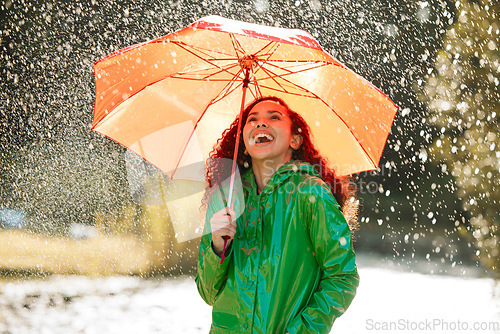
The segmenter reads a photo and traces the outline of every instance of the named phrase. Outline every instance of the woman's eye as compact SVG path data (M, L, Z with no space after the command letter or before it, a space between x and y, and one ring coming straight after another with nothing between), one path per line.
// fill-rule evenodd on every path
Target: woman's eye
M270 117L272 118L270 119L278 119L279 120L280 119L279 116L274 115Z

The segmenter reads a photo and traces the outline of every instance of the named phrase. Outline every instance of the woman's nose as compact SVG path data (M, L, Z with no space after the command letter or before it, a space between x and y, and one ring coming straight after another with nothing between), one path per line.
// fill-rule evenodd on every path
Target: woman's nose
M265 127L267 127L267 124L266 123L262 121L258 121L256 128Z

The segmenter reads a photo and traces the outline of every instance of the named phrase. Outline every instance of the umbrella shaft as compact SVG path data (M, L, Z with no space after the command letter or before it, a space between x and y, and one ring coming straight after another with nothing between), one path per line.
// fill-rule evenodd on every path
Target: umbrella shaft
M249 80L250 69L244 69L245 75L242 88L243 90L239 116L238 127L236 136L235 147L234 151L232 168L229 193L228 201L228 205L233 209L233 205L232 198L234 185L235 171L237 162L238 150L239 146L242 121L242 116L244 108L247 88L248 88Z

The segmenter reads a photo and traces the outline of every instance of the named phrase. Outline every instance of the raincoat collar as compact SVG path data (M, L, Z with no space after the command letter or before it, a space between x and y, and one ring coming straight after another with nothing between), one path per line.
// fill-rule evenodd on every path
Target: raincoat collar
M319 176L319 174L316 170L310 163L294 160L289 160L276 171L270 179L260 194L257 194L257 186L252 168L243 173L242 180L242 184L244 192L248 197L248 201L255 204L255 201L261 201L277 190L276 189L296 173L307 174L313 176ZM257 236L257 227L253 226L253 233L249 231L249 229L245 228L243 233L241 233L239 238L250 237L256 240Z
M319 174L315 168L309 163L291 159L283 165L275 172L266 185L260 195L261 195L273 192L274 189L279 186L291 176L295 173L308 174L312 176L319 176ZM253 172L253 168L251 168L245 172L242 177L242 184L244 189L248 194L257 196L257 187L254 174Z

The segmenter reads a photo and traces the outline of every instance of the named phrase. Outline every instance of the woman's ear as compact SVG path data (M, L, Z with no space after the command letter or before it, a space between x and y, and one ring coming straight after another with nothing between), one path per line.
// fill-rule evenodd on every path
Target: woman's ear
M297 150L301 145L303 141L303 139L301 135L292 135L292 138L290 146L292 149Z

